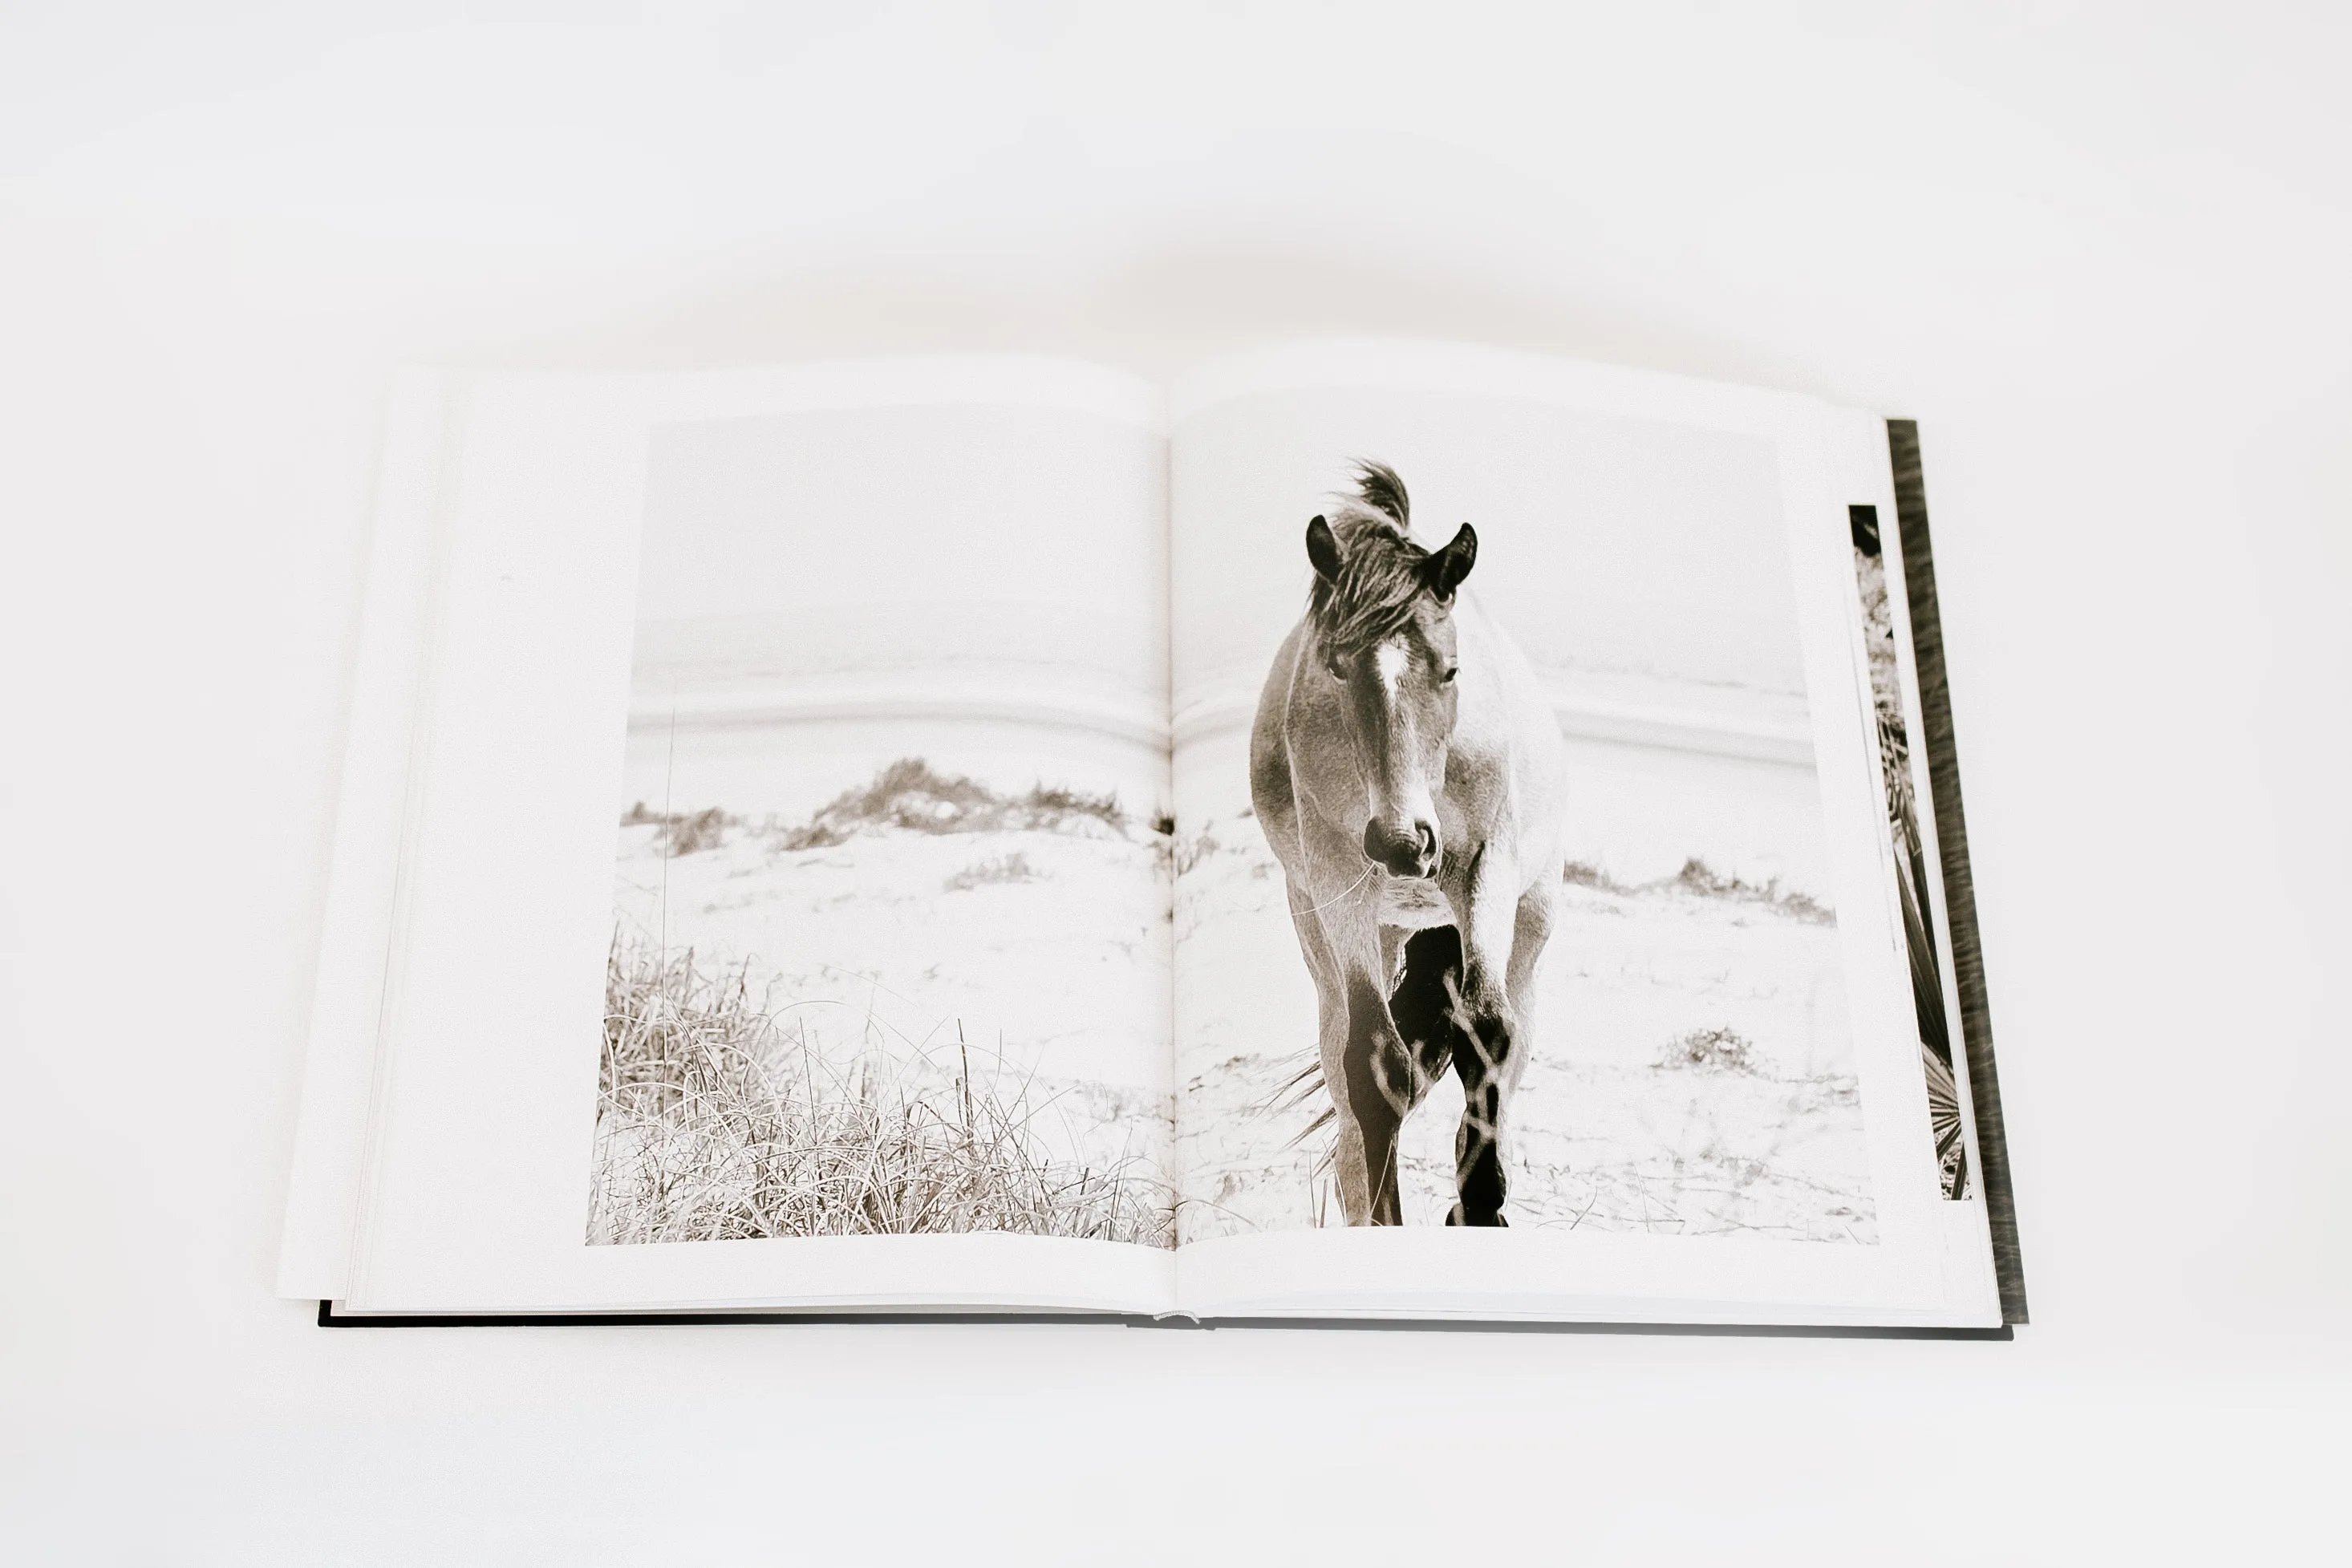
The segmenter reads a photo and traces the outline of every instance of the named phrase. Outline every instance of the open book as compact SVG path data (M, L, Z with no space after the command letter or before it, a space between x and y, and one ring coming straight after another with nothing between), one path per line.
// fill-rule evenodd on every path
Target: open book
M902 359L685 374L412 377L394 397L280 1284L334 1321L628 1313L1054 1313L1220 1321L1348 1317L1990 1329L2023 1318L1910 427L1794 396L1462 347L1339 341L1263 350L1156 388L1104 368L1015 356Z

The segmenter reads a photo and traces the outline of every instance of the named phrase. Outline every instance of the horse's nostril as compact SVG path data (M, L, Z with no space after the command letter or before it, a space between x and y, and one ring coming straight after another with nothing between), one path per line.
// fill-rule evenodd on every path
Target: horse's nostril
M1367 823L1363 837L1363 848L1366 858L1401 878L1424 878L1434 874L1442 857L1442 845L1435 825L1425 820L1387 827L1376 819Z
M1368 823L1362 845L1367 858L1398 876L1415 877L1427 874L1432 863L1433 834L1419 823L1411 836L1384 830L1377 821Z

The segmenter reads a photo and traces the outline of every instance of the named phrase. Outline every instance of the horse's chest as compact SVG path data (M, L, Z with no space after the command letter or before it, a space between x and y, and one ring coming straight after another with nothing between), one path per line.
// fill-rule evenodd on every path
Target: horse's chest
M1378 918L1383 925L1410 929L1420 929L1454 924L1455 917L1450 903L1433 880L1404 880L1383 875L1381 879L1378 898Z

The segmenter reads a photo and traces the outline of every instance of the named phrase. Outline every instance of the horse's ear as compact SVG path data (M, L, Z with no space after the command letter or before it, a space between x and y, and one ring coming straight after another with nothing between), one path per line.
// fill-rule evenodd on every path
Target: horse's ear
M1319 514L1311 519L1306 532L1307 552L1315 572L1327 581L1336 581L1340 572L1341 559L1337 540L1325 517Z
M1450 601L1475 564L1477 552L1477 539L1474 529L1465 522L1446 546L1428 558L1423 568L1429 589L1440 601Z

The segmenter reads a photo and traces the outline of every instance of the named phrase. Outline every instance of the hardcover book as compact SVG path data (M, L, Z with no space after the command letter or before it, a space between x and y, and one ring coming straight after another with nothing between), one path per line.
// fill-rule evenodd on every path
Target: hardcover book
M1915 428L1806 398L1466 346L1353 340L1267 347L1152 386L1108 367L1017 356L901 358L692 373L406 376L390 406L280 1285L335 1322L797 1316L1082 1316L1136 1322L1452 1321L2001 1333L2025 1311L1967 861Z

